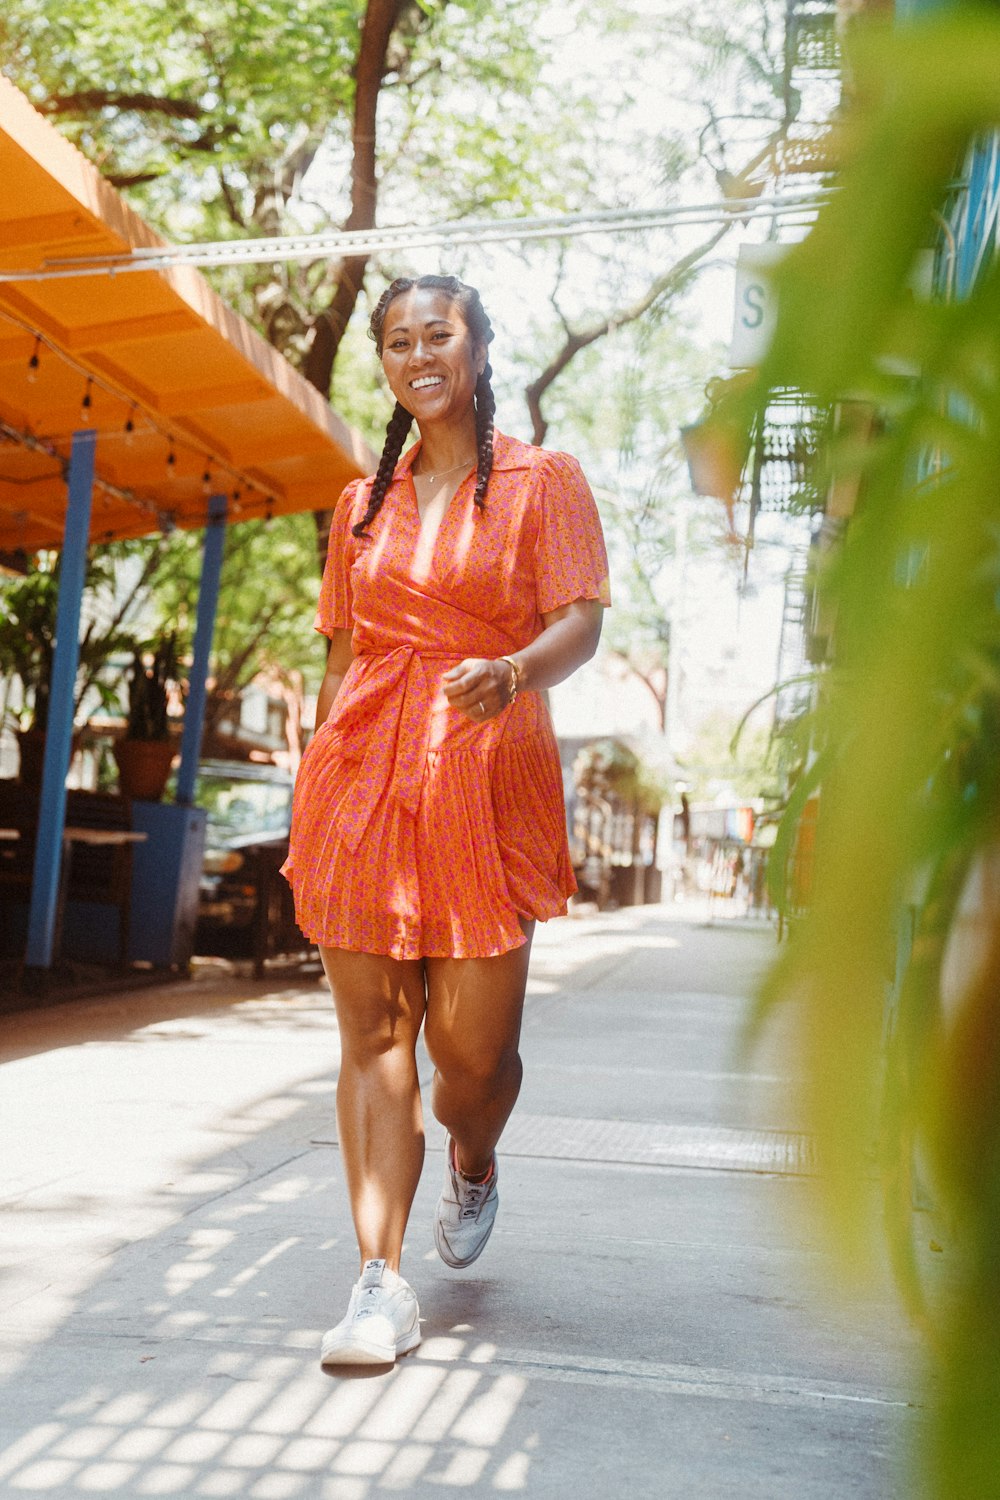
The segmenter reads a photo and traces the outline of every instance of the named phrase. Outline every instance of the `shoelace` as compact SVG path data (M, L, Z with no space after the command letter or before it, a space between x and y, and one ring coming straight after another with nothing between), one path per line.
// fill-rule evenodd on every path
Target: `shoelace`
M359 1319L376 1314L379 1310L380 1295L383 1289L379 1286L374 1286L362 1290L359 1296L357 1308L354 1317Z
M490 1189L492 1182L492 1176L486 1182L473 1184L460 1181L460 1185L463 1191L463 1200L459 1216L461 1220L473 1219L477 1217L482 1204Z

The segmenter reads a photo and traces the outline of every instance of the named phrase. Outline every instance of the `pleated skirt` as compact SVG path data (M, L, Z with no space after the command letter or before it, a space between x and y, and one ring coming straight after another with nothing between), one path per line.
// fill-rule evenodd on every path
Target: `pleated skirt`
M298 925L308 939L324 946L406 959L429 957L493 957L511 950L526 941L518 918L545 920L566 913L568 898L577 890L568 848L562 778L558 750L547 707L537 694L528 693L496 720L484 726L467 726L427 752L415 811L390 794L378 800L356 849L342 837L357 787L359 764L347 757L334 725L323 725L309 746L297 778L290 854L284 870L293 887Z

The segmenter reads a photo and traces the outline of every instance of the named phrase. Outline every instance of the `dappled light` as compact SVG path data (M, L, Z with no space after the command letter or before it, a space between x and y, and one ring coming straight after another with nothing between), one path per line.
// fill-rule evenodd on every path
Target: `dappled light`
M269 987L218 971L197 1005L173 988L117 1000L80 1015L74 1008L14 1018L4 1091L25 1126L20 1162L3 1187L17 1213L4 1228L11 1272L5 1285L0 1480L4 1493L55 1497L228 1496L362 1500L395 1493L523 1494L587 1490L616 1429L657 1445L664 1400L678 1404L676 1464L695 1464L699 1444L760 1446L762 1409L841 1432L860 1401L869 1421L894 1424L908 1399L885 1351L874 1365L845 1318L808 1316L815 1250L797 1248L780 1223L814 1168L781 1106L782 1065L777 1051L743 1075L732 1053L741 993L767 957L759 933L692 925L663 908L578 918L539 931L525 1018L526 1093L505 1134L502 1218L487 1258L463 1276L445 1271L430 1244L430 1207L442 1161L443 1131L428 1115L428 1159L405 1249L406 1273L420 1297L423 1343L393 1367L322 1372L317 1347L355 1272L354 1240L335 1141L336 1028L330 998L312 982ZM600 1286L612 1341L599 1340L568 1289L578 1282L592 1298ZM645 1298L660 1298L668 1265L670 1297L653 1324L642 1313ZM872 1301L866 1315L892 1348L883 1303ZM638 1200L663 1206L646 1225L633 1222ZM562 1208L555 1222L542 1211L557 1190ZM565 1256L565 1221L572 1222L572 1271ZM703 1280L711 1264L716 1287L707 1305Z
M390 1374L332 1385L293 1357L262 1353L208 1354L197 1386L161 1400L141 1392L142 1370L119 1389L109 1380L94 1382L0 1455L0 1480L13 1493L216 1496L248 1494L266 1499L318 1494L336 1500L361 1500L372 1494L403 1490L418 1477L460 1489L479 1486L498 1491L524 1490L540 1437L519 1411L527 1380L488 1368L492 1350L463 1332L426 1340L421 1352Z

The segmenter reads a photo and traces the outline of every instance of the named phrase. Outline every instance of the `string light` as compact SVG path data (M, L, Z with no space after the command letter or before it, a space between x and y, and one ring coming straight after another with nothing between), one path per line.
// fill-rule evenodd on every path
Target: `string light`
M159 425L156 415L119 389L89 372L64 350L46 339L45 335L6 309L0 309L0 320L19 328L35 341L27 365L27 382L35 383L40 365L40 352L43 345L86 380L80 411L80 425L89 428L93 426L95 387L128 408L122 430L126 445L132 445L137 429L137 415L141 409L150 429L165 436L168 444L166 467L167 479L173 479L177 473L176 438ZM238 487L232 491L235 512L257 511L264 505L266 520L273 519L276 498L257 491L252 483L246 482L245 492ZM10 439L46 453L65 467L66 459L56 446L70 434L52 434L50 438L40 440L25 432L9 429ZM152 503L95 475L95 485L121 501L159 519L160 513ZM207 495L223 474L239 481L243 476L209 453L205 453L202 485ZM213 481L213 473L220 470L220 476ZM181 447L194 448L181 440ZM177 516L171 512L173 527Z

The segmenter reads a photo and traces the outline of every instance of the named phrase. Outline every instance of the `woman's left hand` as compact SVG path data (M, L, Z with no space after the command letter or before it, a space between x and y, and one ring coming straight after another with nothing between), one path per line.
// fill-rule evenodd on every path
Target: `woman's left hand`
M506 708L510 700L512 683L512 669L506 661L475 658L467 658L443 675L442 684L445 695L450 705L477 723L494 718Z

